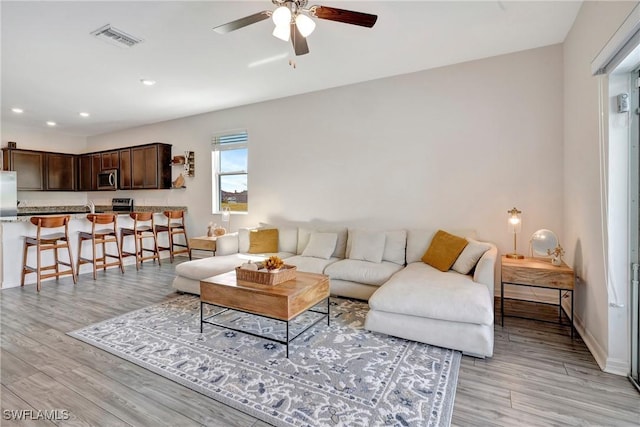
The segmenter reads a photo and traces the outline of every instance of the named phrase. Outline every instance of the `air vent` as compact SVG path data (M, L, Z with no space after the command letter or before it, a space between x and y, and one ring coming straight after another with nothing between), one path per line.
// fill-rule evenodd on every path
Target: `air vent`
M142 39L132 36L108 24L90 33L94 36L111 44L122 47L131 47L143 41Z

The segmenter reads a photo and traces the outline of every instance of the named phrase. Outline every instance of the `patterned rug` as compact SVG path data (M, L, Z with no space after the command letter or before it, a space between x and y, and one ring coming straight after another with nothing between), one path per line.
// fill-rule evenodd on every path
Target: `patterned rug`
M461 355L459 352L370 332L363 329L364 318L368 309L366 303L338 298L331 298L331 325L322 320L291 343L289 359L285 358L285 346L265 339L205 324L203 334L199 333L200 326L199 297L183 295L172 300L142 309L74 331L70 335L276 426L450 426ZM218 315L217 322L227 322L237 328L283 339L286 332L282 323L234 311ZM290 336L317 318L317 313L304 313L291 326ZM212 306L204 315L213 314L221 309Z

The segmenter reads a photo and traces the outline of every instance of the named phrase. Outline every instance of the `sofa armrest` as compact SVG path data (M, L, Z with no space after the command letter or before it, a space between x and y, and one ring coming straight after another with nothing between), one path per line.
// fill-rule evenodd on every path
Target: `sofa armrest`
M491 248L485 252L476 265L473 280L476 282L481 283L488 287L493 302L495 279L495 266L497 259L498 251L495 245L491 244Z
M238 238L238 234L237 232L231 233L220 236L216 239L216 256L227 255L238 253L239 245Z

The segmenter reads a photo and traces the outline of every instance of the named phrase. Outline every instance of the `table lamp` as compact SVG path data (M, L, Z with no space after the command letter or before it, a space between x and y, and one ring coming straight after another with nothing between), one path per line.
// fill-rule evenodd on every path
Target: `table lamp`
M522 259L525 257L517 253L516 247L517 233L521 231L521 216L522 212L515 207L508 211L508 230L513 233L513 238L514 246L513 253L507 254L506 257L513 259Z
M221 219L222 225L226 232L231 232L230 227L230 210L228 206L224 207L221 212Z

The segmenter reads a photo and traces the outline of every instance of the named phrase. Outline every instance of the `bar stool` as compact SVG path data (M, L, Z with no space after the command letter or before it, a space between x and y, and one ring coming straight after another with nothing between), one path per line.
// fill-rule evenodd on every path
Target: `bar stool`
M158 246L158 250L169 250L170 254L170 261L173 263L174 255L182 253L189 253L189 259L191 259L191 254L186 229L184 214L184 210L177 210L175 211L164 211L163 214L167 217L168 221L167 224L159 224L155 226L155 230L156 234L164 232L168 233L169 246ZM184 236L185 244L176 243L175 236L181 234ZM177 250L173 247L183 248Z
M133 212L129 215L134 221L134 228L120 228L120 250L122 257L132 256L136 256L136 268L138 271L142 262L149 259L157 259L160 266L160 259L154 225L153 213L149 212ZM128 252L123 250L124 238L131 235L135 237L135 253ZM143 244L144 239L153 239L153 249L145 248ZM144 256L145 251L153 253L152 255Z
M76 275L79 275L81 264L91 263L93 270L93 279L97 280L97 269L102 268L105 272L107 267L112 266L119 266L123 274L124 268L120 247L118 243L116 227L117 227L117 215L113 214L88 214L87 219L92 223L91 232L79 231L78 256ZM92 246L92 259L85 258L81 257L83 242L90 241ZM106 243L115 243L117 254L110 254L106 252ZM96 245L102 245L102 257L96 257ZM105 226L112 225L104 229L96 230L96 225ZM107 257L116 259L117 261L107 262Z
M31 217L29 221L37 227L36 236L25 236L23 255L23 264L21 276L21 286L24 286L26 274L32 273L36 273L37 292L41 291L41 279L52 277L56 277L56 281L60 276L72 274L74 284L77 283L77 277L75 273L71 251L69 244L68 226L70 219L69 215L60 216ZM53 249L54 264L47 266L42 266L42 260L41 258L42 252ZM37 263L35 268L27 265L28 248L36 246L36 257ZM67 248L69 258L69 262L60 261L58 255L58 249ZM64 232L59 232L46 235L42 235L42 229L62 228L64 226ZM60 271L59 265L69 266L69 270ZM42 274L42 272L48 270L55 270L55 272Z

